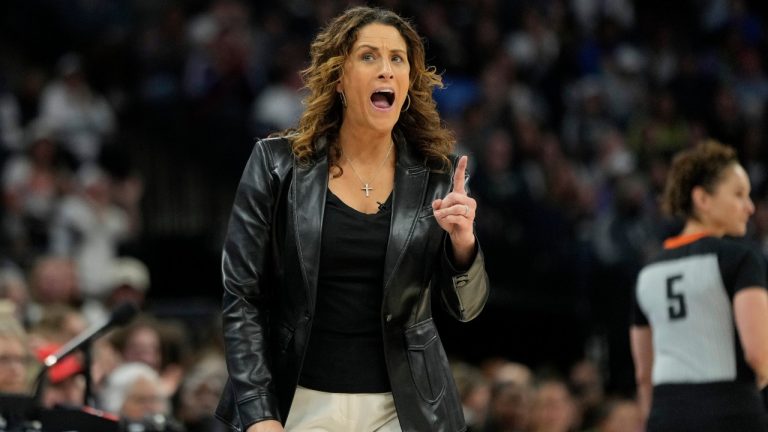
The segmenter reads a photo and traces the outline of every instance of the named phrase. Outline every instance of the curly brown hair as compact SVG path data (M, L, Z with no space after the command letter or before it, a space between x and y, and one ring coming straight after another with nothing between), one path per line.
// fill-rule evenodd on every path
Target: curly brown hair
M662 201L662 208L667 214L685 219L691 218L696 219L692 196L692 192L695 187L700 186L709 193L713 193L716 186L721 181L724 170L730 166L739 163L736 152L733 148L711 140L702 143L691 149L679 153L674 159L667 179Z
M341 171L338 163L341 153L338 136L343 116L343 108L335 87L341 78L343 65L347 58L361 28L369 24L378 23L396 28L407 44L410 67L410 107L401 113L394 130L405 137L429 161L436 162L443 167L449 166L448 156L456 142L453 134L444 126L438 114L432 94L433 88L443 88L442 79L433 66L426 66L424 44L411 24L395 13L384 9L360 6L351 8L335 18L316 36L310 47L311 65L301 72L304 84L309 93L304 100L305 109L296 127L277 134L291 138L293 153L300 162L306 163L314 156L318 139L325 137L329 146L329 165Z

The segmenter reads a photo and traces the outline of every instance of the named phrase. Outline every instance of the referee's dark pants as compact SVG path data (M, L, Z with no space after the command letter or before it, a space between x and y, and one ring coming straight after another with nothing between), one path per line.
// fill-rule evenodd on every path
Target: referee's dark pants
M653 390L653 401L647 427L648 432L768 432L768 417L761 397L755 386L744 383L731 382L700 384L666 384L655 386Z

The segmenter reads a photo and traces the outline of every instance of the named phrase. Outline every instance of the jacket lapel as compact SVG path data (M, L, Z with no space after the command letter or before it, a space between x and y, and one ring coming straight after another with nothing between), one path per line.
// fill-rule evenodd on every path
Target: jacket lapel
M321 246L322 228L328 180L328 166L324 141L320 141L318 145L318 152L311 164L304 166L297 165L294 170L293 189L293 209L296 243L301 265L302 274L307 291L307 300L310 310L314 310L318 277Z
M384 278L384 292L386 293L404 255L419 215L427 188L428 170L423 160L419 159L409 148L404 139L396 139L398 148L392 204L393 209L389 237L385 259Z

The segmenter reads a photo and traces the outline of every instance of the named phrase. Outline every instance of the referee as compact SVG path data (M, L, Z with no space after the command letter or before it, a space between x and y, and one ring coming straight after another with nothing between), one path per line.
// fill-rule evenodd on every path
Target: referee
M663 251L640 271L636 285L631 343L640 403L647 420L647 432L768 431L768 422L759 391L768 384L768 297L764 259L740 240L722 238L745 236L747 222L754 210L748 177L732 148L710 141L683 152L674 159L664 192L663 205L667 212L686 219L682 234L665 241Z

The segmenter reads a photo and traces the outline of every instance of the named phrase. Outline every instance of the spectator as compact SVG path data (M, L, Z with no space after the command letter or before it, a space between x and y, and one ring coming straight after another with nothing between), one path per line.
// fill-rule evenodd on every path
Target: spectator
M214 419L213 415L220 395L224 388L227 378L226 364L222 355L216 352L209 352L203 356L191 366L182 383L179 396L179 405L176 416L185 426L188 432L205 432L224 431L224 425Z
M85 380L82 362L76 353L62 359L47 371L47 380L42 390L41 401L42 406L47 408L62 407L81 407L85 401ZM42 363L47 356L59 351L62 345L54 343L41 346L35 350L37 360Z
M630 144L638 155L639 161L647 167L649 162L658 157L669 159L673 154L689 145L690 131L688 122L679 115L675 100L669 91L662 90L655 93L652 102L650 115L645 118L639 118L629 126L628 134Z
M0 393L13 393L20 394L27 393L29 389L29 378L31 362L31 358L26 338L26 334L23 328L17 320L7 311L0 310Z
M123 362L120 354L109 341L109 335L93 340L92 351L92 363L90 372L95 394L103 386L105 378L117 367Z
M13 309L11 313L23 324L27 323L30 299L28 286L24 275L20 269L11 263L0 264L0 301L7 302L9 307Z
M30 331L30 343L32 348L36 350L40 349L51 344L63 345L71 340L81 333L88 327L84 317L79 309L67 304L57 303L43 305L37 312L40 314L32 324Z
M106 138L116 130L116 121L114 113L107 101L93 90L87 80L80 55L73 53L67 53L61 57L57 65L58 77L44 88L40 100L40 121L52 128L56 137L61 140L65 150L71 154L78 163L95 162L99 156L101 148Z
M527 366L516 362L503 361L486 363L486 374L490 376L491 390L488 417L485 425L481 430L485 432L515 432L527 430L530 419L530 414L533 392L533 374Z
M452 371L462 403L462 408L469 431L480 431L487 421L489 405L491 396L491 389L490 385L483 375L480 369L463 362L452 362Z
M599 139L603 134L613 126L613 122L609 115L610 110L606 102L604 93L598 81L592 78L585 78L572 86L567 112L563 120L563 143L567 154L584 163L592 161L598 153Z
M110 287L104 299L88 301L83 305L83 311L89 322L97 322L107 318L112 310L120 304L128 302L133 303L140 308L144 305L146 294L150 284L149 271L146 265L138 259L131 257L124 256L115 259L110 274Z
M503 362L491 371L492 382L497 383L510 382L515 384L522 388L531 388L533 384L533 375L530 368L522 364L514 362Z
M575 403L566 383L560 379L548 378L539 382L535 388L530 415L530 421L528 429L531 432L572 432L578 430L579 423Z
M306 96L306 92L302 90L301 78L298 72L303 61L302 51L295 40L291 43L285 43L279 48L278 58L282 59L280 63L281 68L274 73L278 76L277 82L264 88L255 99L253 107L253 121L255 125L254 130L257 136L267 134L275 130L287 129L296 124L303 110L302 99Z
M582 427L589 427L595 424L598 420L598 412L604 403L605 391L605 387L601 373L596 363L588 359L584 359L574 364L571 369L568 382L572 392L579 418L581 419Z
M634 400L628 399L612 399L607 401L601 406L599 415L597 419L597 427L588 431L601 432L641 432L643 429L643 424L639 406Z
M489 406L489 412L486 424L481 430L484 432L520 432L528 430L530 418L531 400L531 389L510 381L501 381L493 384L491 391Z
M738 55L738 73L735 78L734 83L734 90L741 112L746 120L751 123L761 121L764 117L766 113L765 106L768 99L768 76L766 76L763 65L763 58L758 50L754 48L744 48Z
M81 167L78 173L79 193L65 198L62 202L58 212L51 226L51 251L59 255L73 258L77 264L84 297L103 300L110 289L112 265L117 255L120 242L128 238L133 234L130 220L125 212L111 201L111 178L99 167L91 165Z
M177 390L183 377L183 368L180 362L182 358L170 358L171 348L171 340L165 339L163 330L168 324L158 322L155 318L146 315L136 319L126 327L118 330L111 337L112 344L125 362L134 362L143 363L147 365L160 375L162 387L166 395L173 395Z
M506 48L509 54L522 71L529 75L531 79L535 82L548 73L550 68L558 58L560 47L560 42L557 34L548 26L548 22L534 7L529 7L522 10L520 30L511 34L506 42Z
M163 392L159 375L150 367L144 363L130 362L121 365L114 369L107 377L99 396L100 405L104 410L115 414L128 421L140 422L149 416L157 414L166 415L170 414L170 400Z
M38 122L30 126L29 145L25 154L20 153L9 159L3 168L2 179L3 202L6 212L3 222L3 227L10 242L9 246L15 259L28 266L34 258L47 251L49 243L49 227L60 196L68 190L69 172L58 150L58 146L51 134L51 130Z
M33 300L37 303L38 307L50 304L79 305L81 301L78 272L73 261L66 257L46 256L41 256L34 263L30 275L30 290ZM32 319L39 319L39 312Z

